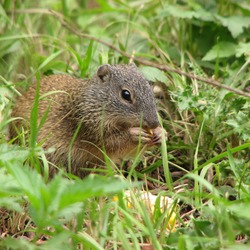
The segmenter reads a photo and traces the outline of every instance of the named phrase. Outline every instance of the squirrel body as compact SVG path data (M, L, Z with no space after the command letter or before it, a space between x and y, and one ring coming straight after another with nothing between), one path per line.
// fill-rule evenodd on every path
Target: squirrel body
M86 80L62 74L57 75L45 76L40 83L40 96L39 101L38 124L42 121L42 117L48 112L46 120L38 132L38 142L43 142L42 147L46 150L50 148L54 148L54 152L47 154L47 159L54 164L60 164L66 167L70 166L71 172L76 175L83 177L88 173L82 170L104 162L103 150L112 161L117 162L121 159L132 157L135 153L140 142L141 146L148 146L158 144L161 140L162 130L159 125L156 106L152 89L147 81L134 64L124 65L110 65L106 64L99 67L95 75L91 79ZM30 115L35 98L36 86L32 85L28 91L21 96L14 107L12 113L12 117L20 117L23 119L16 119L10 127L10 134L13 139L17 135L16 130L22 126L29 127L30 121Z

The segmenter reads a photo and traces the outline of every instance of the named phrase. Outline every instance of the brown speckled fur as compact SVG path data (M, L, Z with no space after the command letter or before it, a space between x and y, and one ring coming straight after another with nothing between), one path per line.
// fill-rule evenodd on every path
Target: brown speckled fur
M132 140L129 128L141 126L146 129L154 129L159 125L157 117L156 107L152 90L149 84L138 70L134 64L129 65L104 65L100 67L94 77L89 80L85 80L66 75L53 75L44 77L41 81L40 86L39 121L49 107L49 113L45 123L39 132L38 141L44 141L43 145L43 149L54 148L54 152L47 155L48 160L55 164L68 165L69 147L77 127L80 126L79 132L73 144L71 152L71 172L81 177L87 174L80 169L102 163L104 158L101 149L105 149L108 156L115 162L127 156L136 150L138 143ZM16 136L14 127L20 128L21 125L28 127L31 111L35 96L36 85L32 85L28 91L19 98L12 112L12 117L21 117L25 119L16 120L11 126L10 131L11 137ZM122 89L128 89L133 97L130 103L122 98L121 93ZM44 97L42 95L52 92Z

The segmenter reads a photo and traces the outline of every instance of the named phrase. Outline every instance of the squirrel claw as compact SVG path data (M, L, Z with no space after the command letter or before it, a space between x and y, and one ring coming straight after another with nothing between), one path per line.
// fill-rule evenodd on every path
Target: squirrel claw
M157 127L157 128L153 130L153 136L150 143L148 144L153 145L155 145L160 144L163 138L163 132L165 136L165 140L167 140L167 132L161 127Z

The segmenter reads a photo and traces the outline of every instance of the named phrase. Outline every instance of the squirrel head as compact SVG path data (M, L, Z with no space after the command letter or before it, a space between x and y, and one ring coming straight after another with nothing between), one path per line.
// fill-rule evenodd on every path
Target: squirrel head
M103 109L105 118L104 121L118 127L124 127L141 126L144 128L155 129L159 124L157 115L157 111L153 91L149 83L138 69L135 64L123 65L125 64L117 65L111 65L107 64L99 67L94 78L93 77L91 92L95 96L94 100L98 99L99 110Z

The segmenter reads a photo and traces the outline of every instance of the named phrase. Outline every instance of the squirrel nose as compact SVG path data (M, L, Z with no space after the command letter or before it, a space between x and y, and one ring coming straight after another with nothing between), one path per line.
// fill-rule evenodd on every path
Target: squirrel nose
M157 117L155 119L151 119L146 121L144 126L143 127L147 129L154 129L158 127L160 125L158 120Z

